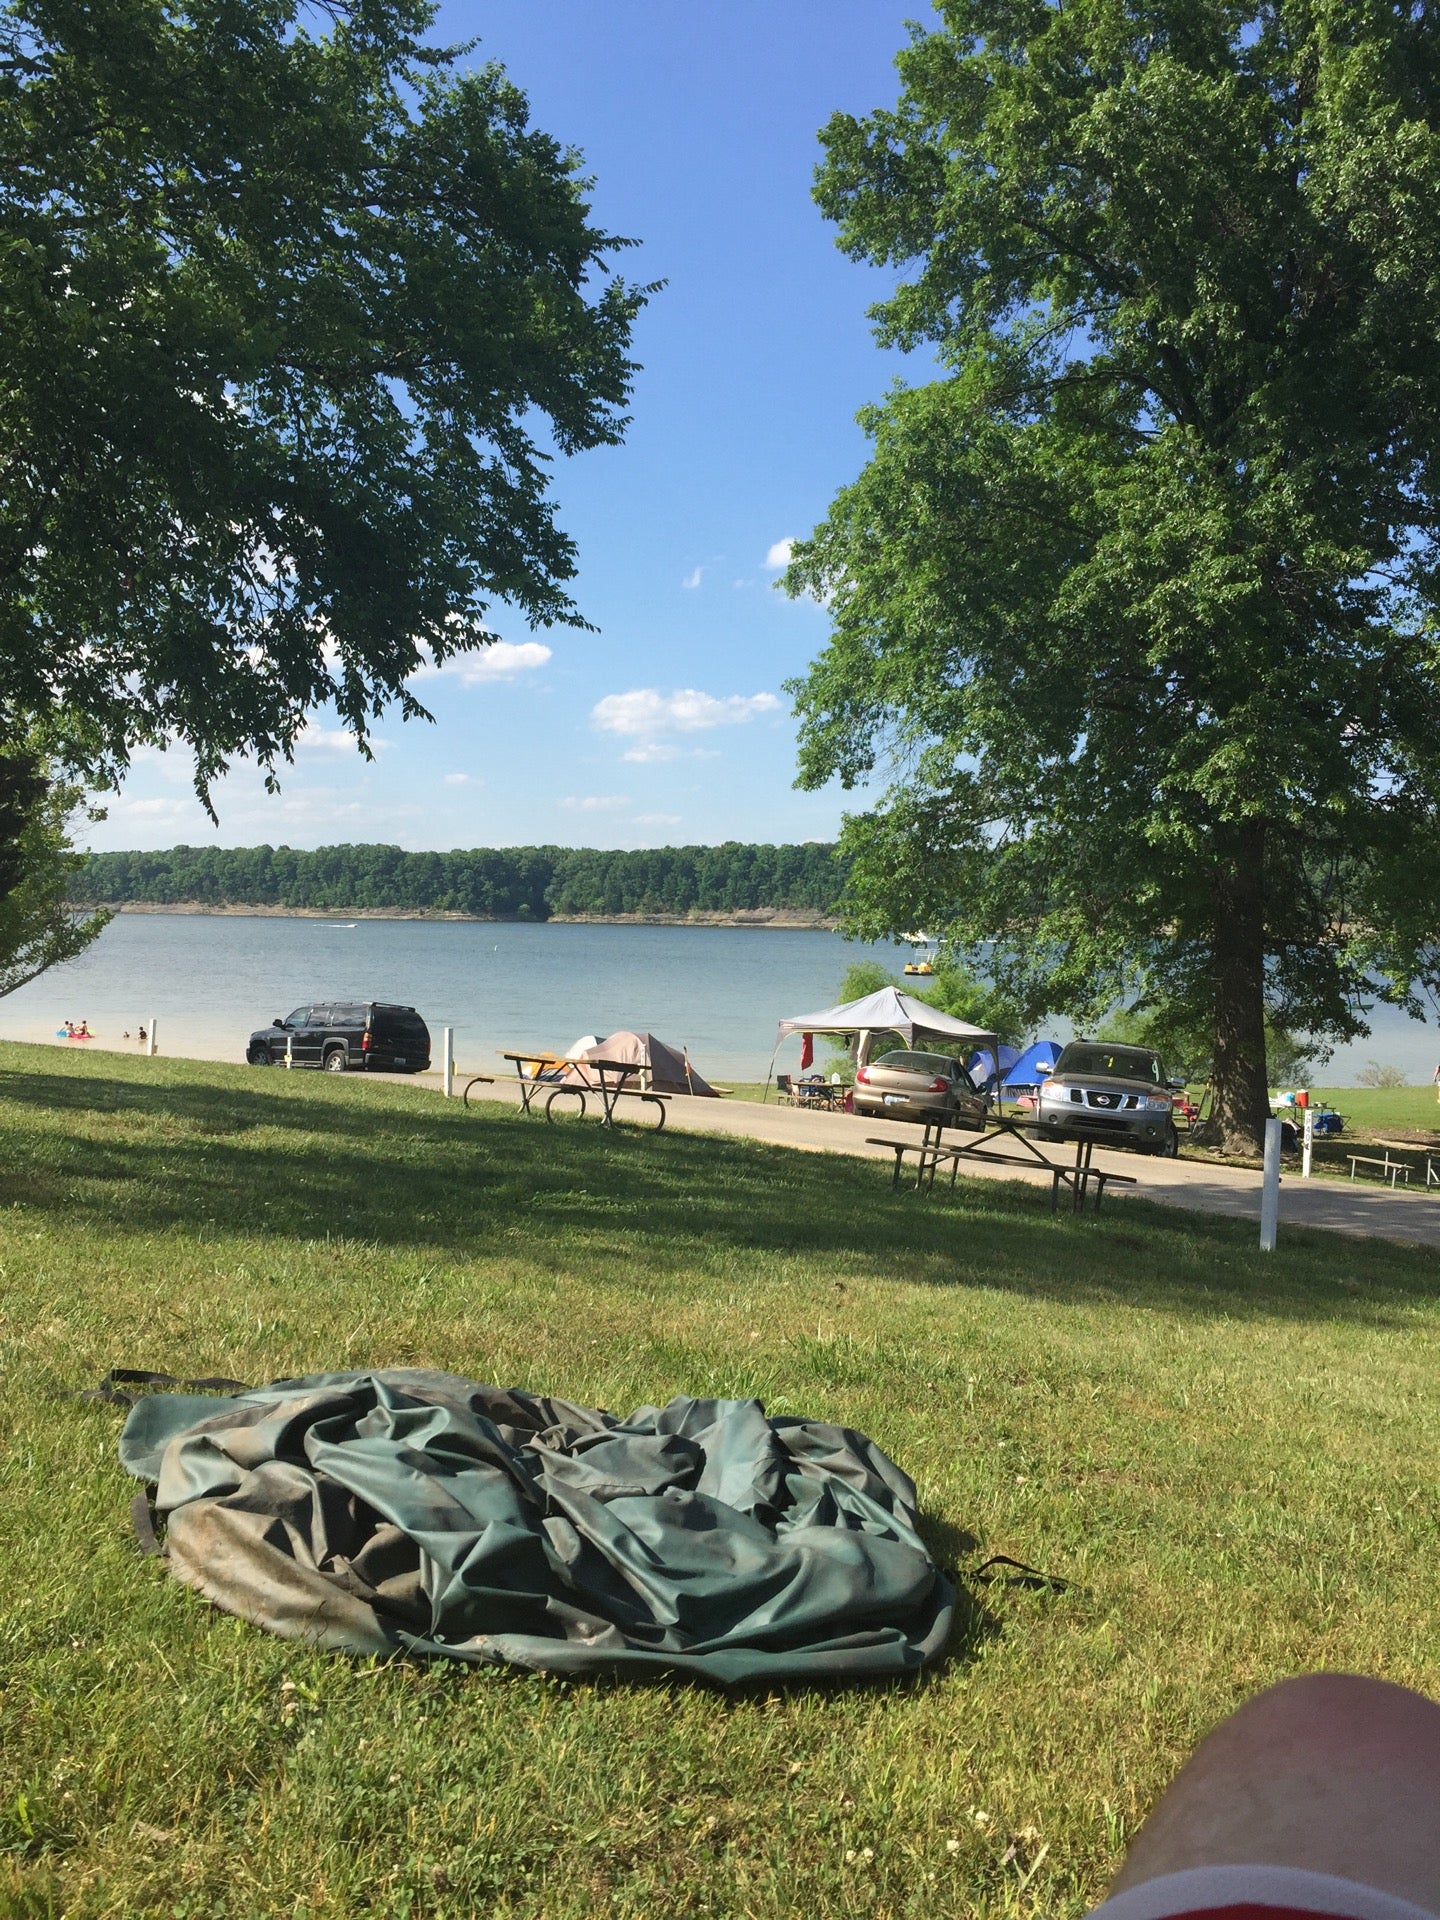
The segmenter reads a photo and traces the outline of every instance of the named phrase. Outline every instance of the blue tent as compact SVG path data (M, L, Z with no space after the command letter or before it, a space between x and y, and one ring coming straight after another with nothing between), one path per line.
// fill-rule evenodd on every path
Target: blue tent
M1036 1086L1040 1080L1053 1071L1062 1050L1062 1044L1051 1040L1039 1040L1018 1056L1005 1074L1002 1085L1006 1089L1016 1090Z
M993 1091L996 1075L996 1060L998 1056L999 1073L1004 1076L1020 1057L1017 1049L1007 1045L999 1045L994 1058L988 1049L978 1051L967 1061L967 1071L979 1091Z

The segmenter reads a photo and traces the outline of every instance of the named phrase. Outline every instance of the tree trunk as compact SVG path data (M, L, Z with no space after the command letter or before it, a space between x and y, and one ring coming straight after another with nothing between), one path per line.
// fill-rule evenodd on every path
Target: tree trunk
M1214 881L1215 926L1212 946L1214 994L1213 1114L1217 1143L1226 1151L1258 1155L1263 1151L1264 1123L1269 1116L1264 1019L1264 965L1265 953L1264 868L1265 828L1257 824L1240 829L1223 852Z

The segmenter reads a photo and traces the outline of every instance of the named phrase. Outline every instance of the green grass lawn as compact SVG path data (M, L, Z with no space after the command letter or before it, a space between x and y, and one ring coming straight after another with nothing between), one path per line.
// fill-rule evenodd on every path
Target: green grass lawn
M1101 1891L1131 1829L1199 1734L1253 1689L1297 1668L1340 1665L1440 1688L1434 1561L1440 1522L1440 1286L1432 1253L1287 1230L1278 1255L1259 1256L1254 1226L1129 1203L1117 1217L1050 1216L1045 1195L1025 1185L969 1183L928 1200L890 1192L886 1168L721 1139L535 1120L396 1084L0 1046L0 1530L0 1914L11 1916L748 1916L1076 1915ZM299 1650L214 1611L132 1550L115 1410L63 1397L117 1363L254 1380L345 1366L428 1364L623 1410L676 1393L760 1395L771 1410L829 1418L867 1430L915 1476L936 1555L962 1570L1003 1551L1074 1581L1063 1595L979 1585L946 1664L907 1686L725 1697L681 1685L573 1685L518 1675L373 1665Z

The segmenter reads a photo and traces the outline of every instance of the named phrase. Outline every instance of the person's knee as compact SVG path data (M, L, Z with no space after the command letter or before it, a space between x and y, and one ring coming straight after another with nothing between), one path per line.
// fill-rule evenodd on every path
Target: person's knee
M1440 1770L1440 1705L1401 1686L1365 1676L1340 1673L1314 1673L1291 1678L1272 1686L1243 1705L1211 1738L1254 1753L1281 1750L1291 1764L1311 1759L1328 1767L1375 1763L1432 1765Z
M1397 1685L1353 1675L1322 1673L1286 1680L1249 1700L1206 1738L1143 1826L1116 1883L1117 1889L1186 1869L1225 1864L1270 1864L1322 1872L1375 1886L1440 1914L1440 1857L1431 1841L1440 1820L1440 1706Z

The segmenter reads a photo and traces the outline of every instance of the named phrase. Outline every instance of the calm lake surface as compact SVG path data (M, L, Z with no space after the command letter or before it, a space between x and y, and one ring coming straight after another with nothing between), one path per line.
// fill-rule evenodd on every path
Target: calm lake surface
M763 929L511 924L257 917L229 915L120 914L83 956L0 1001L0 1037L51 1041L63 1020L86 1021L102 1047L124 1047L122 1033L155 1016L161 1054L240 1061L251 1031L311 1000L374 999L416 1005L432 1030L438 1063L441 1027L452 1026L459 1066L490 1071L499 1048L563 1050L581 1035L636 1028L688 1049L698 1071L719 1080L764 1078L779 1018L833 1004L845 967L870 954L898 972L909 950L847 943L831 932Z
M378 999L416 1005L432 1029L438 1061L440 1028L454 1027L457 1063L471 1071L492 1070L498 1048L566 1049L580 1035L639 1028L688 1049L699 1072L722 1081L764 1079L779 1019L833 1004L846 965L871 956L898 974L909 949L846 942L834 933L753 928L623 927L286 918L221 915L118 915L87 953L0 1002L0 1038L52 1042L63 1020L87 1021L101 1048L126 1046L122 1034L155 1016L161 1054L241 1061L250 1031L312 999ZM1440 1055L1438 1028L1382 1008L1373 1016L1371 1037L1340 1049L1315 1077L1318 1085L1351 1085L1368 1060L1398 1066L1412 1084L1428 1082ZM799 1042L790 1041L780 1059L781 1070L795 1068ZM1070 1028L1053 1020L1046 1036L1065 1040Z

